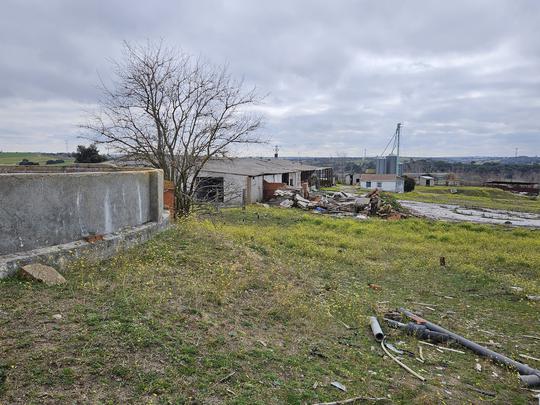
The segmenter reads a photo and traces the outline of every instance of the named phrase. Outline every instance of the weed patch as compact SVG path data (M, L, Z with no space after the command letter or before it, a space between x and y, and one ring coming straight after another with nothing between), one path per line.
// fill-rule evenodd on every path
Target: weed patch
M298 403L331 401L357 395L388 396L393 403L482 402L482 395L467 388L465 383L496 392L498 403L526 403L529 394L520 389L516 374L481 358L483 373L475 371L475 354L440 353L425 347L425 364L405 359L411 366L422 370L429 380L423 385L385 359L369 333L366 316L405 306L478 342L496 341L498 350L516 359L521 352L538 357L536 342L522 336L537 334L538 303L526 301L525 294L540 295L540 239L536 231L470 224L444 223L414 219L398 221L339 219L308 214L301 211L250 207L245 211L230 208L211 221L191 217L146 243L100 264L75 263L66 274L67 284L57 289L13 280L0 281L0 339L0 401L4 403L74 402L111 403ZM403 341L402 348L417 352L417 340L388 329L391 341ZM329 382L338 380L348 388L348 393L339 393ZM446 256L446 268L439 265L439 256ZM381 286L380 291L367 287L370 282ZM431 311L417 302L433 304Z

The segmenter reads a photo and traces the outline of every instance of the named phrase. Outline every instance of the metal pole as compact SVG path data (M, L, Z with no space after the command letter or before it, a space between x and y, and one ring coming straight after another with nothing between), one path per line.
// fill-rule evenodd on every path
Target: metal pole
M396 163L396 176L399 176L399 168L400 148L400 137L401 127L401 123L398 123L397 125L396 132L397 144Z
M465 347L480 355L490 358L497 362L517 369L520 374L520 378L522 382L529 386L535 386L540 385L540 370L535 369L507 357L484 347L459 335L445 329L422 318L408 310L400 307L399 311L416 322L424 325L429 329L438 332L448 334L453 339Z

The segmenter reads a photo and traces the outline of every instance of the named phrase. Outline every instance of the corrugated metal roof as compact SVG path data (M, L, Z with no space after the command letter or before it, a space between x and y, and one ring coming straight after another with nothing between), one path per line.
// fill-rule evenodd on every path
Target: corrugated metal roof
M301 164L300 163L284 159L268 158L269 159L255 158L225 158L221 159L213 159L207 162L203 168L204 172L232 174L251 176L257 176L267 174L276 174L303 171L321 170L321 168L313 166Z

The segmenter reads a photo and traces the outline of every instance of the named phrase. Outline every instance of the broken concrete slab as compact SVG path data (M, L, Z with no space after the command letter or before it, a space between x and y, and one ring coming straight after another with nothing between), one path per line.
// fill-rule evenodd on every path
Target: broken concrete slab
M303 202L301 203L309 204L310 202L309 200L302 197L299 194L295 194L294 196L294 200L298 202Z
M49 286L54 285L62 284L66 282L66 279L52 267L36 263L34 264L30 264L22 267L19 272L20 276L25 279L42 282Z
M274 196L289 197L293 197L295 193L293 191L287 190L283 190L279 189L274 192Z
M284 208L291 208L294 204L295 203L291 200L287 199L283 201L282 201L279 205Z
M355 205L360 206L365 206L369 205L370 201L370 199L366 197L358 197L356 198L355 199Z

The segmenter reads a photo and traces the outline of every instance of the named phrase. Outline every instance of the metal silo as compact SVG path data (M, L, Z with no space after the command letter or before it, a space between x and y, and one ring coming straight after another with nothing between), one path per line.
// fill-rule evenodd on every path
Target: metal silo
M376 174L385 174L387 173L386 162L386 158L382 157L380 157L376 159Z
M395 155L390 155L386 157L386 174L396 174L397 172L397 156Z

